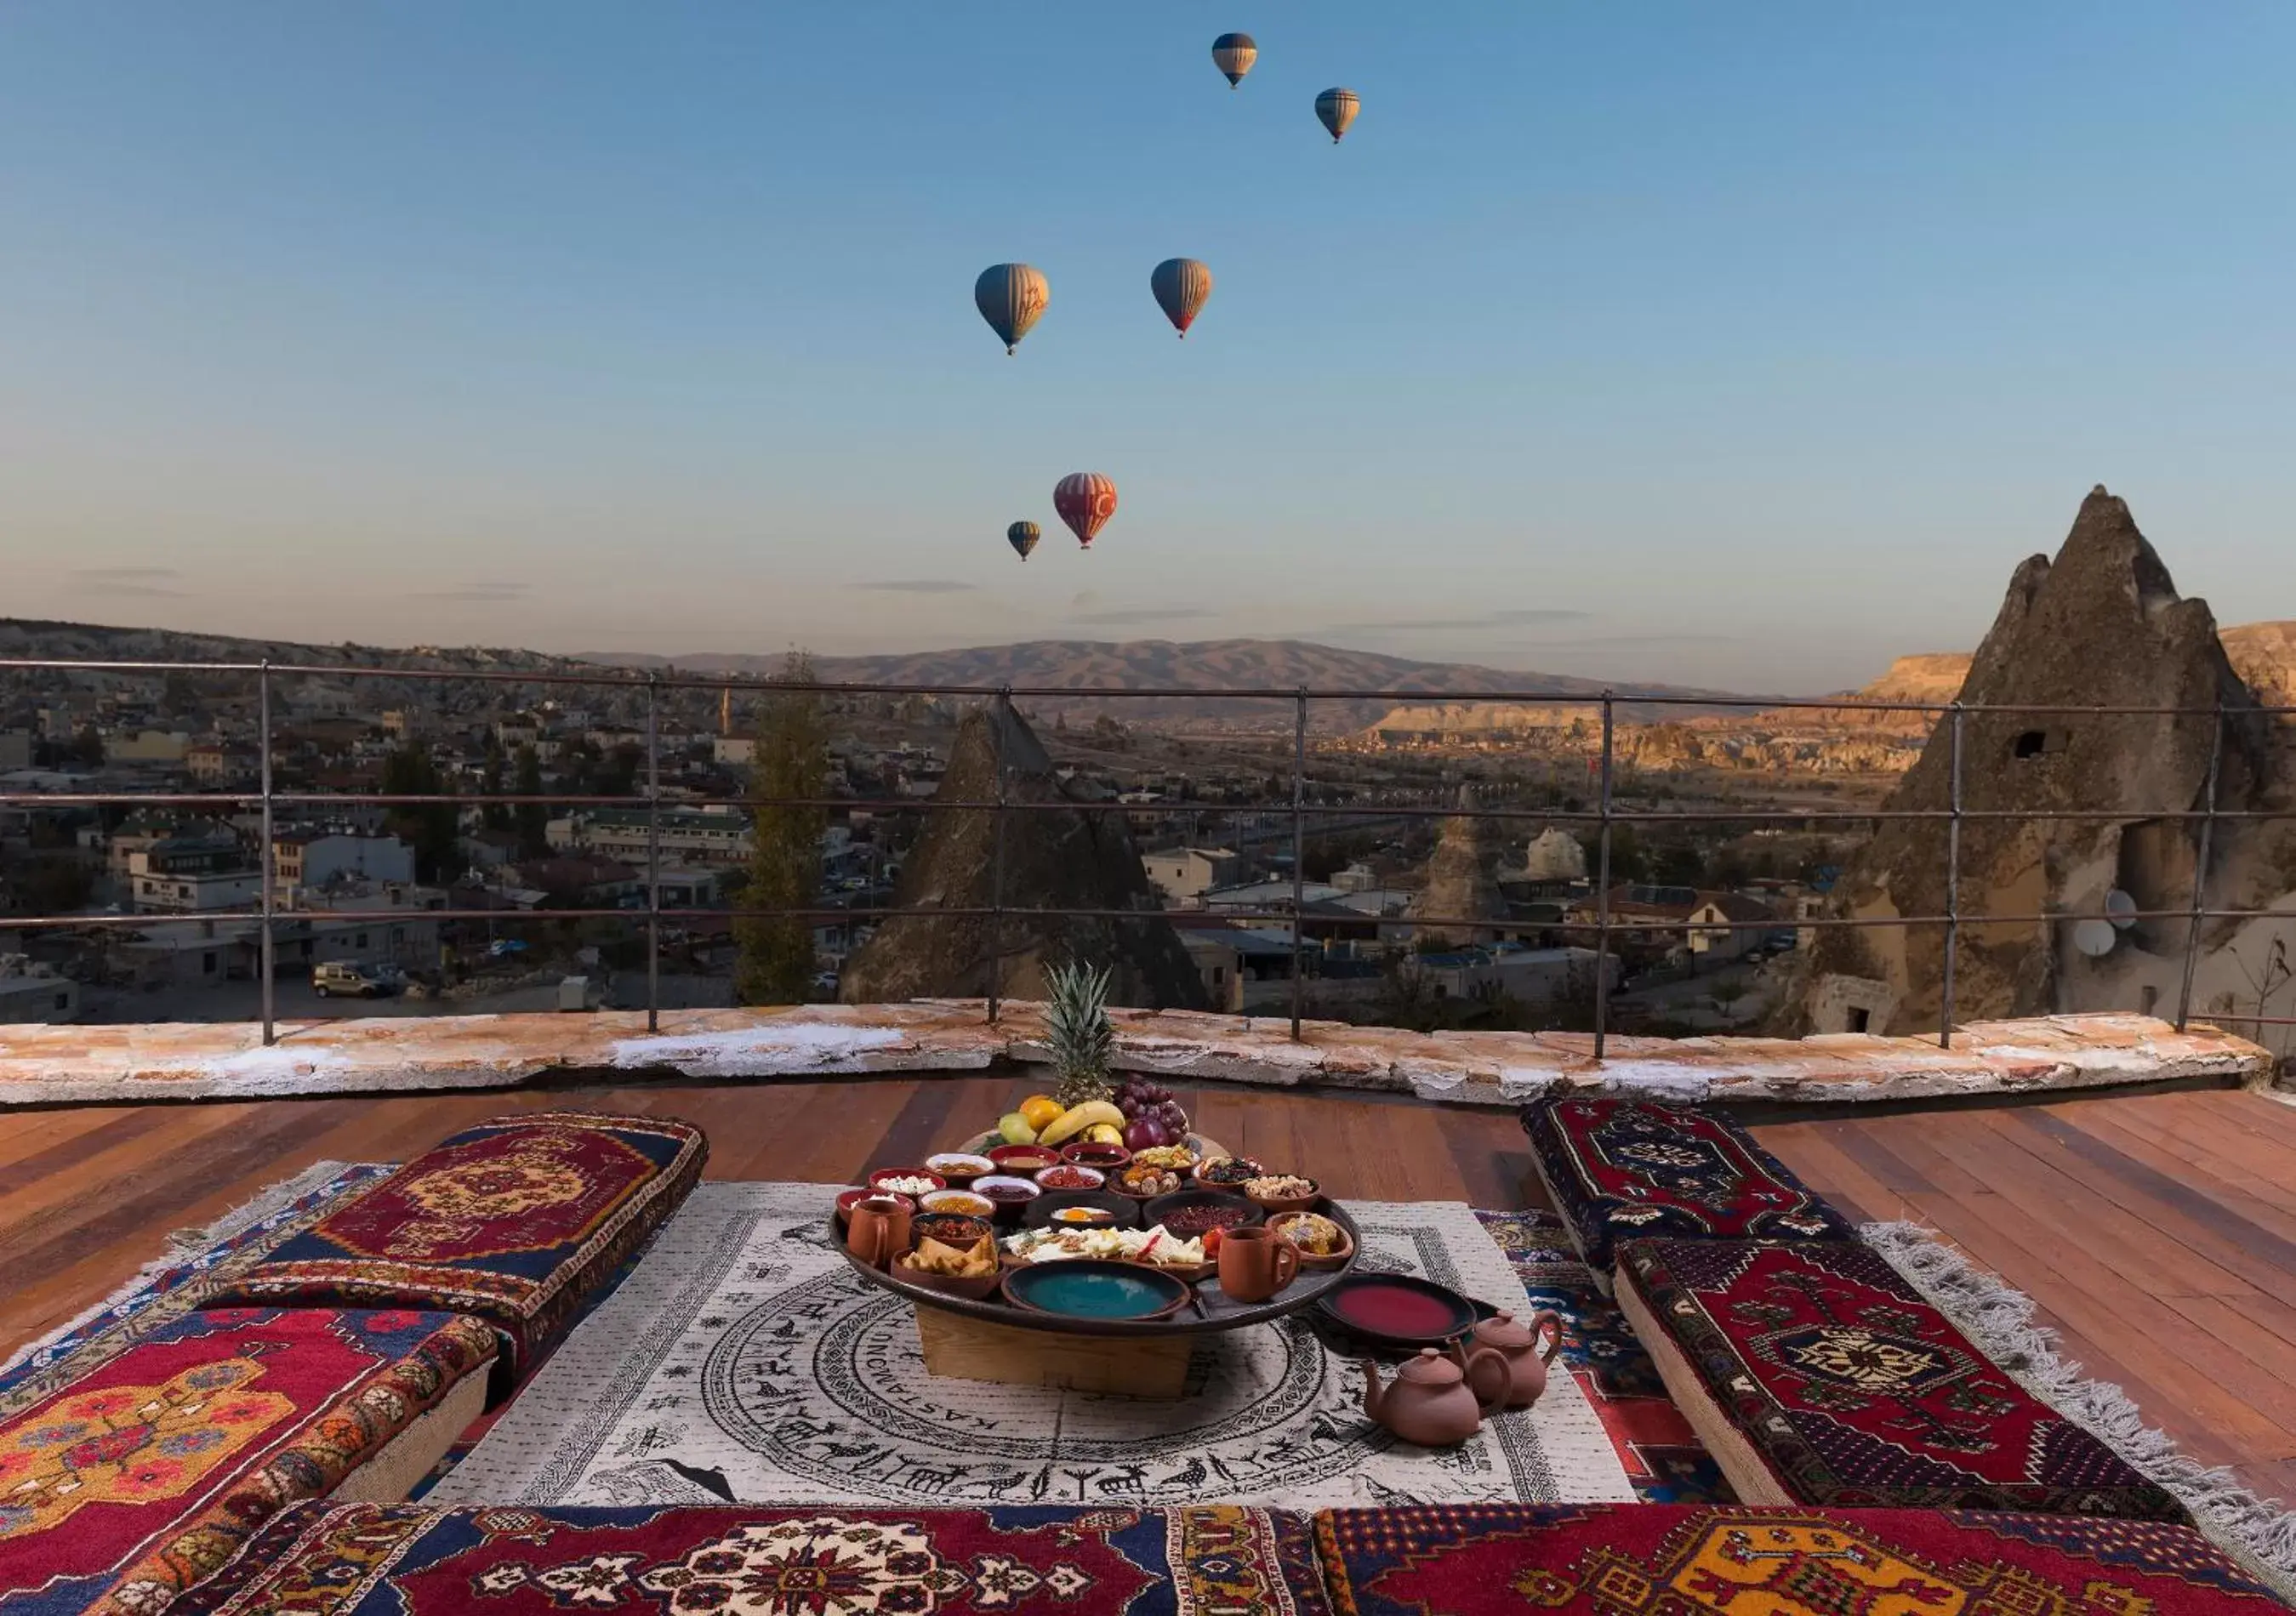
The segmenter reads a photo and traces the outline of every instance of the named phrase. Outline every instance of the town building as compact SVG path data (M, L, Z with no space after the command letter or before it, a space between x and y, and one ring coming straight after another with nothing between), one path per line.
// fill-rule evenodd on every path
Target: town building
M1195 907L1208 891L1235 881L1241 871L1242 861L1233 850L1218 848L1180 848L1144 853L1142 858L1148 878L1171 907Z

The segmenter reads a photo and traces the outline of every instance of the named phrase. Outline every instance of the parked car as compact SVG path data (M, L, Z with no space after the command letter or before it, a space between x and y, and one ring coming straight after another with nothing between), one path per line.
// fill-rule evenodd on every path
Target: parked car
M406 978L396 965L359 965L346 962L325 962L314 968L312 983L315 993L322 998L338 996L365 998L390 997L402 990Z

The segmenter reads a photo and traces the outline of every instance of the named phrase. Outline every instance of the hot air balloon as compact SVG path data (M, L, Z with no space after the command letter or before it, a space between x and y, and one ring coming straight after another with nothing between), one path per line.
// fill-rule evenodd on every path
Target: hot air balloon
M1012 523L1008 528L1006 535L1008 541L1024 562L1040 541L1041 532L1038 525L1031 521L1022 521Z
M1332 135L1336 145L1359 111L1360 100L1355 92L1340 86L1323 91L1316 98L1315 107L1316 116Z
M1210 268L1196 259L1174 258L1162 261L1152 271L1151 290L1160 306L1182 337L1208 299L1213 287Z
M1095 537L1117 508L1117 490L1111 478L1098 472L1076 472L1062 479L1053 493L1056 513L1079 539L1081 547L1088 550Z
M1048 301L1048 284L1044 275L1029 265L1005 262L986 269L976 281L975 298L980 313L1007 347L1008 356L1038 320Z
M1227 78L1233 89L1250 70L1258 55L1256 44L1250 35L1231 31L1218 37L1212 45L1212 56L1217 67Z

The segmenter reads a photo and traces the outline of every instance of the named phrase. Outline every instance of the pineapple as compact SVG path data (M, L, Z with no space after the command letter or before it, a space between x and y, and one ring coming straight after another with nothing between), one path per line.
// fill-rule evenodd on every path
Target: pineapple
M1111 1091L1107 1078L1114 1032L1104 1010L1113 972L1105 969L1095 971L1077 961L1047 971L1046 1039L1060 1077L1053 1096L1065 1108L1096 1100L1109 1100Z

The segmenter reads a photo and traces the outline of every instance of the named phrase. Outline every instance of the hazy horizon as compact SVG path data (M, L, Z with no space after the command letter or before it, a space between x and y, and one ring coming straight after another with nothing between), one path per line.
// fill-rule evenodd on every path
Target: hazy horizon
M1804 694L1855 687L1902 655L1973 647L2022 557L2056 549L2091 484L2123 496L2178 582L2230 622L2296 617L2280 485L2296 423L2288 176L2296 113L2282 82L2296 10L2258 1L1845 11L1807 0L1727 13L1676 0L1629 12L1495 10L1447 22L1370 4L803 12L705 1L664 12L586 4L279 9L222 0L211 6L16 9L0 20L0 128L11 140L0 291L7 563L0 613L332 643L494 644L562 652L880 654L1056 638L1281 638L1506 669ZM1016 258L1050 276L1050 309L1009 360L971 307L979 270ZM1114 477L1121 507L1087 555L1053 518L1052 483L1079 468ZM1149 300L1149 267L1175 253L1204 258L1216 290L1185 343ZM1214 35L1242 26L1263 54L1233 93L1208 58ZM1335 148L1309 110L1336 83L1363 94L1361 119ZM1046 529L1025 567L1001 537L1021 517Z

